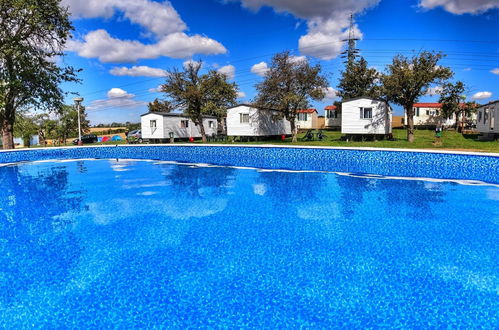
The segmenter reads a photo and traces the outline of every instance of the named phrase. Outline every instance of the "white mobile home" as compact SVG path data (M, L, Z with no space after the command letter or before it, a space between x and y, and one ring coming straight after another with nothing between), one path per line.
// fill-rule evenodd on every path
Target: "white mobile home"
M499 100L478 107L477 112L477 121L476 128L481 134L486 135L497 136L499 133Z
M414 122L414 126L419 127L434 127L440 124L449 127L455 125L455 118L444 119L442 116L442 103L415 103L413 106L413 111L414 115L413 118ZM404 114L404 122L408 124L407 115L408 114Z
M341 127L341 112L335 105L325 106L325 127L331 129L337 128L335 129L337 129Z
M386 101L382 100L373 99L365 97L359 97L342 102L341 134L358 135L384 135L391 134L392 130L391 125L391 109Z
M191 119L183 114L179 113L151 112L141 115L141 126L142 138L154 142L164 142L170 138L170 133L173 133L174 138L197 138L201 137L200 129ZM218 129L217 118L212 116L203 116L203 124L207 137L216 134Z
M287 135L291 134L290 122L282 117L281 113L275 110L265 109L260 109L244 104L240 104L240 105L227 109L227 136L254 137L259 137L270 136Z
M296 125L298 129L314 129L318 128L318 113L316 109L312 108L310 109L306 109L298 110L297 113L296 121Z

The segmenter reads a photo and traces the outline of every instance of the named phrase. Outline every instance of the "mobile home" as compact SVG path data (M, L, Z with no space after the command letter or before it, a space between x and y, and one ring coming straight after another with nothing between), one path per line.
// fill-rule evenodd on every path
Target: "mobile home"
M342 102L341 133L349 135L387 135L392 133L391 120L391 109L386 101L364 97L359 97Z
M280 112L275 110L258 108L245 104L241 104L234 107L227 109L227 119L226 123L228 136L250 137L259 137L272 136L287 135L291 134L290 124L289 121L284 118Z
M141 126L142 138L151 142L166 142L170 137L170 133L173 133L173 137L183 139L192 137L193 138L197 138L201 137L201 134L199 126L194 124L194 122L188 117L181 113L150 112L145 114L141 115ZM218 125L216 116L203 116L203 125L207 136L217 134Z
M325 128L330 129L339 129L341 126L341 111L334 105L330 105L325 107Z
M499 100L483 105L477 108L477 120L476 129L483 135L489 136L493 138L499 136Z
M310 109L306 109L298 110L297 113L296 122L297 128L302 130L305 129L314 129L319 128L318 121L318 113L316 109L312 108Z

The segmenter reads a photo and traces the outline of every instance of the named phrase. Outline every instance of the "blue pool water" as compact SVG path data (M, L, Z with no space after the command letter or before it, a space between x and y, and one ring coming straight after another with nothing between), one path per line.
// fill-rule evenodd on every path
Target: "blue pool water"
M462 184L440 180L399 179L318 172L293 172L183 165L154 161L112 160L71 160L15 164L0 166L0 328L43 327L49 328L130 327L340 327L497 327L499 306L498 250L499 186L492 184Z

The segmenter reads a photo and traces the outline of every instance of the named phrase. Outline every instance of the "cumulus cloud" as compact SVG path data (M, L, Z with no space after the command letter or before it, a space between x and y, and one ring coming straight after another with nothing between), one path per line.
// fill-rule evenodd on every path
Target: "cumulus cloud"
M256 64L251 67L251 72L260 76L264 77L266 73L269 69L267 63L262 61L262 62Z
M107 93L107 99L95 100L91 102L87 109L91 110L95 110L105 108L132 108L144 105L147 103L145 102L134 99L135 95L127 92L120 88L111 88Z
M479 92L475 93L472 97L473 100L480 100L490 98L492 95L492 93L488 91L482 91L484 92Z
M162 85L158 85L157 87L148 89L149 92L152 93L158 93L162 92Z
M377 5L381 0L311 0L307 1L285 0L238 0L245 7L255 11L265 6L272 7L276 12L289 13L298 18L307 20L308 33L299 39L299 48L301 53L327 60L335 58L342 50L344 44L341 40L348 36L349 19L350 13L358 14ZM354 29L354 36L361 39L362 33L355 24Z
M495 8L499 8L499 2L496 0L421 0L419 4L421 8L429 9L433 9L437 7L443 7L447 11L454 14L463 14L467 13L474 14L478 14Z
M131 68L125 67L116 67L112 68L109 72L113 75L118 76L131 76L135 77L139 76L154 77L163 77L167 75L166 71L158 68L154 68L146 66L132 66Z
M123 13L124 17L133 23L142 26L148 35L154 36L154 42L146 44L136 40L124 40L113 37L105 30L100 29L89 32L80 40L71 40L67 45L67 50L75 52L81 57L90 58L97 58L102 62L125 63L133 63L140 59L151 59L163 56L174 58L186 58L197 54L214 55L228 52L221 43L207 37L199 35L187 35L184 31L188 28L169 1L158 2L150 0L92 0L83 2L79 0L64 0L63 4L68 6L74 17L79 18L112 17L117 12Z
M333 100L337 98L337 90L332 87L327 87L325 90L325 96L323 100Z
M425 94L429 96L440 95L443 89L442 86L434 86L436 87L432 87L428 88Z
M499 75L499 68L494 68L496 69L491 70L491 73L498 75Z
M238 99L245 98L246 96L246 94L244 92L240 91L237 92L237 97Z
M235 67L232 65L227 65L222 67L217 70L218 72L224 74L227 78L228 79L233 79L235 75Z
M153 59L162 56L167 56L173 58L186 58L198 53L209 54L219 54L227 52L225 47L216 41L199 35L189 36L182 32L174 33L166 36L154 44L144 44L138 41L132 40L121 40L110 36L108 32L102 29L90 32L84 36L82 41L70 41L67 46L67 50L77 52L79 56L86 58L98 58L101 62L124 63L135 62L140 59Z

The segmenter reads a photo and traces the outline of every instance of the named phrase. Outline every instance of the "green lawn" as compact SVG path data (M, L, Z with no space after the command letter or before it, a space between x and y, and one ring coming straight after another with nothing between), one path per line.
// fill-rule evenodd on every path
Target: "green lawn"
M442 146L435 146L431 143L435 142L434 131L430 130L417 130L415 133L415 143L408 143L406 140L406 130L393 130L394 140L348 142L340 140L342 135L339 131L325 131L327 138L322 141L300 141L304 134L299 134L299 141L296 143L292 143L290 138L286 138L285 141L277 140L273 140L254 142L212 142L218 144L264 144L287 145L324 146L357 147L390 148L421 149L452 150L491 152L499 153L499 140L493 141L476 141L476 136L464 136L454 131L443 131ZM102 143L96 143L92 145L108 145L125 144L127 141L110 141ZM201 140L197 140L193 143L201 144Z

